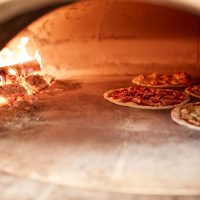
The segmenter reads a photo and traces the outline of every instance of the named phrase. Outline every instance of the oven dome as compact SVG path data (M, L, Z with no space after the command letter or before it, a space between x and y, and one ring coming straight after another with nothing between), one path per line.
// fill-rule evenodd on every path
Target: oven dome
M32 39L28 47L29 49L37 47L42 57L45 68L48 72L55 74L60 78L64 78L75 75L93 75L126 74L159 70L167 73L169 69L173 72L181 69L189 73L197 74L198 68L194 67L198 65L199 57L198 30L199 18L187 13L170 8L142 2L126 1L112 1L106 0L96 1L81 1L68 6L64 6L49 13L34 22L18 34L8 45L14 52L21 36L27 36ZM191 70L191 64L194 68Z

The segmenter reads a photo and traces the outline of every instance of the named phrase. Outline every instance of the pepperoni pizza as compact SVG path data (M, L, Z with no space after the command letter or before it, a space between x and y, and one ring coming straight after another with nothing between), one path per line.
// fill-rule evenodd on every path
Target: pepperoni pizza
M187 87L185 90L186 93L194 97L199 98L200 98L200 85L194 85Z
M123 88L108 91L104 94L104 98L111 102L119 105L138 108L147 109L169 109L177 106L178 105L182 105L187 103L190 99L189 95L183 92L174 90L172 89L166 89L150 88L142 86L133 86L135 87Z
M173 120L177 123L181 125L183 125L193 129L200 130L200 102L195 102L197 103L192 103L181 106L179 106L173 109L171 113L172 120Z

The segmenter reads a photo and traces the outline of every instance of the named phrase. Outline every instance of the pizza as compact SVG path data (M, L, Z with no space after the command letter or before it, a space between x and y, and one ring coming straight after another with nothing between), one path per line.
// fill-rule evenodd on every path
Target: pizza
M132 79L132 83L139 85L150 87L164 88L171 87L171 88L176 87L185 87L191 84L192 82L192 80L186 73L182 72L178 72L171 75L161 74L156 73L140 74L136 76Z
M194 85L187 87L185 90L186 93L194 97L199 98L200 98L200 85Z
M104 98L111 102L119 105L138 108L147 109L168 109L181 105L188 103L190 99L189 95L184 92L179 91L172 89L166 89L150 88L142 86L132 86L134 87L123 88L112 90L110 90L105 93L104 94Z
M200 102L195 102L197 103L192 103L177 107L172 110L171 115L172 120L173 120L177 123L181 125L183 125L193 129L200 130Z

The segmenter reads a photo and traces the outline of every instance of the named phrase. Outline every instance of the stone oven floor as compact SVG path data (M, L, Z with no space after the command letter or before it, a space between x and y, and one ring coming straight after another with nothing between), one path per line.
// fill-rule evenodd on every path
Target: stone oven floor
M200 194L200 132L179 126L170 119L170 111L150 111L118 106L103 99L103 93L107 90L131 85L131 76L97 76L93 77L76 77L63 81L58 81L50 88L37 95L35 103L31 106L23 103L14 108L4 107L0 108L0 161L1 181L3 190L7 184L11 187L17 187L17 182L22 185L27 183L27 187L34 185L36 195L41 188L39 186L46 188L48 194L61 184L61 190L67 189L75 193L76 189L81 194L85 192L89 195L87 199L94 199L96 193L88 190L97 191L106 197L110 198L107 192L120 192L129 193L123 197L131 198L130 193L139 194L162 194L171 195L176 194L180 195L187 194L193 195ZM9 194L9 188L5 190L4 196ZM112 193L116 199L119 194Z

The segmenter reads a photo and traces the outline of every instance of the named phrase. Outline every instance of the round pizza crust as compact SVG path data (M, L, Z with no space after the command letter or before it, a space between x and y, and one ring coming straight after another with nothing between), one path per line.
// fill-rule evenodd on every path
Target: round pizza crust
M185 91L185 92L191 96L196 98L200 98L200 95L195 94L189 90L190 86L186 88Z
M183 108L184 105L181 105L175 108L171 111L171 116L172 120L179 124L180 125L185 126L192 129L199 130L200 130L200 127L199 127L188 122L180 117L180 113L182 108ZM190 105L194 103L189 103L191 104L187 104Z
M138 105L137 103L131 102L124 103L114 99L111 97L109 97L109 94L117 90L110 90L106 92L105 92L103 96L104 96L104 98L110 102L111 102L118 105L130 107L135 108L137 108L151 110L160 110L171 109L180 105L184 105L188 103L190 100L190 98L188 94L187 97L188 95L187 99L186 99L179 104L166 106L148 106ZM126 88L119 88L121 89L116 89L118 90L122 90Z
M172 85L168 84L162 85L153 85L142 83L141 83L137 81L133 78L132 81L132 83L137 85L149 87L154 88L181 88L191 86L189 85L193 84L193 82L187 83L189 84Z

